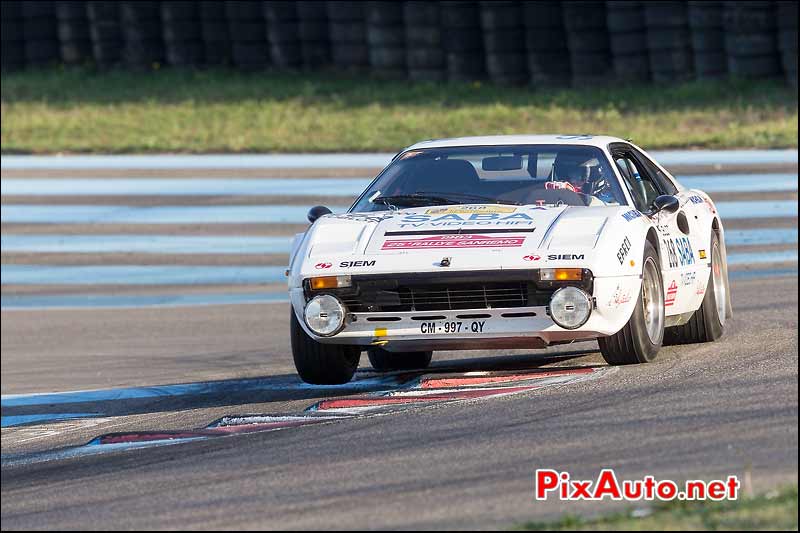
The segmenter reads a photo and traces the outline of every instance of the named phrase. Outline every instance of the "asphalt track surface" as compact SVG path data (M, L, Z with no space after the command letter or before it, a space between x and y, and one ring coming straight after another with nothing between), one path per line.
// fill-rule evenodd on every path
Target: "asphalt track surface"
M261 528L508 528L527 520L553 518L565 512L597 513L626 504L534 502L532 491L535 468L568 470L574 478L593 479L602 468L615 467L620 478L713 479L748 473L755 491L797 481L798 401L796 215L738 220L727 228L744 231L732 254L778 254L775 261L739 264L733 270L734 316L723 339L713 344L664 348L654 364L608 369L592 342L539 351L442 352L425 375L375 376L364 357L355 383L345 387L303 387L294 374L288 343L288 308L286 302L215 305L207 295L277 294L282 288L269 283L179 285L9 284L3 279L2 342L2 529ZM153 264L207 265L213 255L225 266L241 265L244 254L172 254L167 261L153 253L4 251L2 265ZM225 227L157 225L158 234L228 237L286 235L295 227ZM3 223L3 235L114 235L133 232L92 224L82 227ZM53 297L88 297L94 294L129 303L107 309L90 305L56 308ZM203 305L141 305L125 299L176 294L199 298ZM15 298L42 297L40 306L14 307ZM307 177L342 177L334 171L309 173ZM280 252L254 265L279 264ZM3 195L4 207L26 199ZM780 198L797 201L796 187Z

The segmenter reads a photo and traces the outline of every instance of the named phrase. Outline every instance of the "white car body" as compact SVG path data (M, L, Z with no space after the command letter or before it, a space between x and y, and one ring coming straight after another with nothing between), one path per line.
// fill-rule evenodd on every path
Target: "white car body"
M294 240L287 278L292 308L307 335L321 343L379 346L390 352L445 349L536 348L558 343L593 339L618 333L628 321L636 305L642 282L642 255L648 238L659 252L664 287L666 327L684 324L702 304L710 275L712 230L718 234L724 264L724 229L713 202L703 191L686 189L662 167L657 166L674 185L681 208L675 213L659 212L649 216L637 211L626 187L627 206L596 207L477 204L405 208L380 212L333 214L322 216ZM315 334L304 321L304 310L309 297L304 281L317 276L348 275L355 279L397 279L406 276L430 276L444 282L464 277L468 283L475 272L487 280L523 277L534 268L588 268L593 276L591 295L594 307L588 320L576 329L561 328L549 315L547 302L536 301L526 307L478 307L471 309L389 312L349 311L345 326L336 334L325 338ZM525 135L463 138L420 142L400 152L447 147L565 144L597 147L606 155L619 180L623 179L612 157L610 146L630 145L656 164L643 150L618 138L602 136ZM462 230L459 234L441 235L440 230ZM729 296L726 315L731 315Z

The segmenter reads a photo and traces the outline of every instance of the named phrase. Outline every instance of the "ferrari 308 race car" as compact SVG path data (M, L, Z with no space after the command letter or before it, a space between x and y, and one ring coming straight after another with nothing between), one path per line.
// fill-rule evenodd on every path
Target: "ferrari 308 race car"
M703 191L687 189L636 145L613 137L582 135L465 137L421 142L398 153L344 214L334 214L320 205L309 212L310 227L293 240L288 279L291 307L291 343L296 370L304 381L316 384L338 384L350 381L365 349L376 371L426 368L434 350L529 348L596 339L605 360L612 365L652 362L663 345L714 341L721 336L731 309L723 227L714 203Z

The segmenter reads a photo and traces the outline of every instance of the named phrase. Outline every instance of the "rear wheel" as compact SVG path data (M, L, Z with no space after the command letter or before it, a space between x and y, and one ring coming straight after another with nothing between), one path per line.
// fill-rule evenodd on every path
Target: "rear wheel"
M665 334L665 345L672 345L711 342L721 337L723 333L727 314L728 298L727 282L724 274L721 248L717 234L713 232L711 240L711 270L704 297L701 305L685 325L668 328Z
M376 371L381 372L400 370L424 369L428 367L432 358L432 351L409 352L390 352L380 348L369 348L368 355L371 364Z
M616 334L598 339L601 352L606 362L612 365L634 364L650 362L655 359L662 344L664 333L665 316L663 283L657 255L652 245L646 241L643 262L642 285L637 303L631 317L626 325Z
M291 309L290 329L292 354L297 371L302 380L307 383L321 385L332 385L345 384L351 380L359 364L361 352L361 347L333 344L326 344L320 343L308 336L297 319L295 313Z

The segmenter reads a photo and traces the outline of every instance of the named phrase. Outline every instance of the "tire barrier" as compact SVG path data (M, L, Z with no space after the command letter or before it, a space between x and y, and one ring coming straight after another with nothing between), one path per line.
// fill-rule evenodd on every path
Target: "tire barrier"
M264 19L261 3L247 0L229 0L225 2L226 14L231 42L231 54L233 63L240 69L246 71L264 70L270 63L270 54L266 34L266 23Z
M92 61L92 45L88 21L86 5L85 1L55 1L55 13L57 24L57 32L60 45L60 57L62 62L66 64L84 64Z
M613 79L609 39L606 18L605 2L579 0L563 2L562 10L569 52L572 74L572 81L574 86L589 86L599 84L608 85Z
M727 61L725 49L725 36L723 20L723 2L708 0L688 1L688 15L695 74L698 79L718 78L727 75Z
M727 77L780 78L797 88L797 0L732 1L712 0L505 0L483 1L461 0L358 1L338 0L2 0L0 18L2 25L2 71L59 64L149 70L160 64L179 67L228 66L246 71L338 68L383 78L434 82L488 80L496 84L540 87L624 83L664 83Z
M280 1L268 1L263 3L264 15L267 22L267 35L272 63L276 67L286 69L296 69L302 64L302 57L298 29L298 15L295 2L284 0Z
M2 69L4 71L13 71L21 69L25 66L25 37L22 30L22 2L18 1L4 1L0 2L0 54Z
M442 32L440 24L440 8L437 2L420 0L404 2L404 10L406 49L406 60L408 71L408 78L413 81L442 81L446 79L446 60L442 40Z
M782 74L777 45L775 6L773 2L757 1L727 1L724 6L725 43L727 55L729 72L734 76L745 78L757 78L775 76Z
M35 66L42 66L57 63L60 59L60 52L55 15L55 7L53 1L42 0L34 2L22 2L22 29L25 42L24 47L26 65Z
M313 0L297 1L298 25L298 32L303 66L308 70L330 65L331 61L331 48L329 32L329 23L326 9L322 9L318 1Z
M642 1L621 1L607 1L607 22L611 54L614 73L617 79L630 82L642 82L650 79L650 68L647 41L647 31Z
M650 61L650 68L653 81L657 83L667 83L683 81L692 78L694 72L693 59L689 30L688 11L687 3L683 1L656 0L644 2L644 12L647 31L647 44Z
M359 1L337 1L327 1L327 11L329 23L329 34L331 46L332 63L341 69L353 71L366 70L369 64L368 50L366 40L366 26L364 8L364 3Z
M525 30L523 23L521 2L515 1L496 0L481 2L481 20L487 72L490 80L500 85L520 85L525 83L529 80L527 55L525 43Z
M444 49L446 54L447 79L451 81L470 81L486 78L483 42L481 38L481 14L478 2L470 1L442 1L440 5L440 16Z
M403 79L407 76L406 61L406 51L403 3L390 0L369 2L364 5L370 68L376 76L389 79Z
M170 65L177 66L186 66L199 65L205 63L205 47L203 43L203 36L199 4L201 2L179 0L161 2L161 20L162 20L166 62Z
M122 39L119 15L119 4L113 0L101 1L89 0L87 4L87 15L89 22L90 34L94 60L98 67L107 68L118 64L122 56Z
M777 4L777 11L778 41L783 71L787 82L796 89L798 88L797 68L798 52L797 54L798 36L798 1L779 1Z
M204 64L209 65L231 65L231 42L224 1L202 0L199 2L199 12L203 49Z
M530 81L534 87L545 86L559 86L568 85L571 79L571 70L565 29L562 14L561 2L555 1L544 0L533 2L524 2L522 16L525 29L525 40Z
M162 41L162 28L159 2L140 0L120 2L119 10L122 35L124 44L122 54L123 63L132 70L147 70L162 62L164 57L164 45ZM167 6L171 2L164 2L161 7Z

